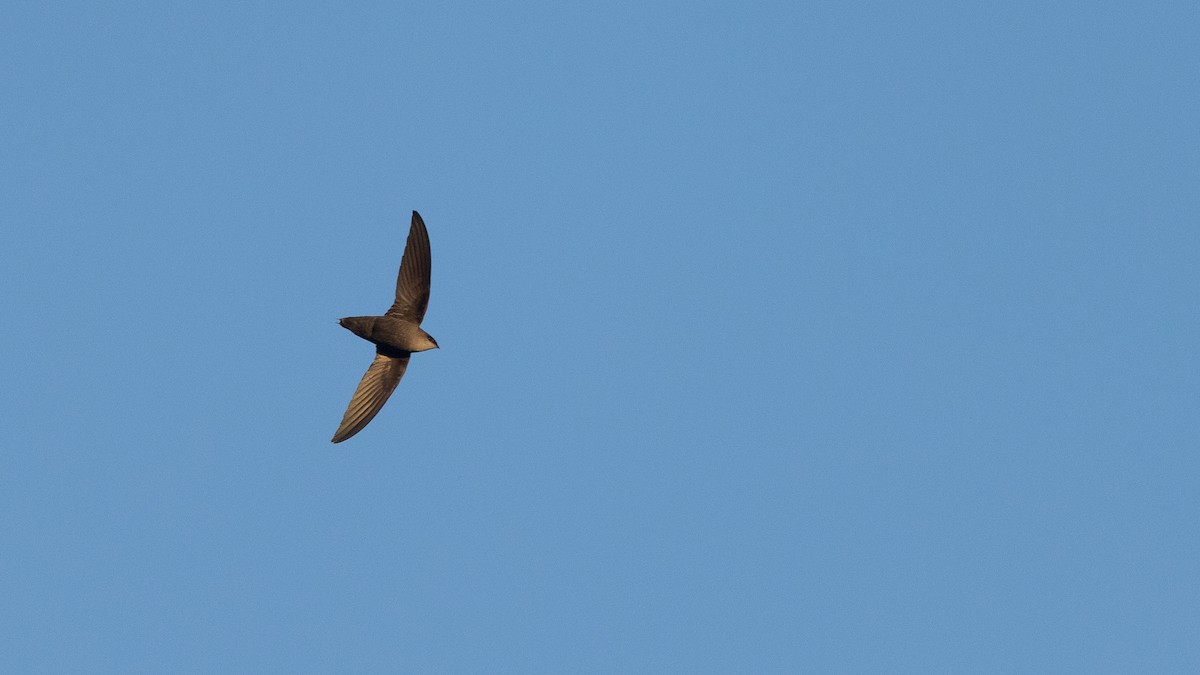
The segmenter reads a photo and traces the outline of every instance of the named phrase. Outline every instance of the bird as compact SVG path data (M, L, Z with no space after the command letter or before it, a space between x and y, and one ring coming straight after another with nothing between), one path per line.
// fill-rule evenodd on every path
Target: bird
M381 316L360 316L339 318L339 325L376 345L376 354L353 395L341 422L332 439L333 444L345 441L359 432L375 417L392 393L406 371L412 353L440 348L435 339L420 327L429 302L431 261L429 237L424 223L418 211L413 211L411 224L398 273L394 304Z

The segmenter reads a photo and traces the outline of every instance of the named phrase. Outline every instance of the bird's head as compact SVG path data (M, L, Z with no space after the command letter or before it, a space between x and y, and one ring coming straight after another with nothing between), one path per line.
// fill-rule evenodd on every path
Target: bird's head
M422 339L427 343L422 350L438 349L439 347L438 343L433 337L423 330L420 330L420 335Z

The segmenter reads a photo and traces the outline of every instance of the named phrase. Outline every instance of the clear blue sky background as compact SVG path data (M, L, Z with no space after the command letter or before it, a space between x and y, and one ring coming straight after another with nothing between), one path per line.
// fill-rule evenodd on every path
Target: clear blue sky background
M1200 667L1200 367L1200 191L1200 27L1194 3L523 2L515 3L7 3L0 16L0 349L0 670L7 672L1196 672ZM418 356L381 416L346 444L328 442L373 351L334 320L387 308L412 208L424 214L433 242L433 294L425 325L443 349Z

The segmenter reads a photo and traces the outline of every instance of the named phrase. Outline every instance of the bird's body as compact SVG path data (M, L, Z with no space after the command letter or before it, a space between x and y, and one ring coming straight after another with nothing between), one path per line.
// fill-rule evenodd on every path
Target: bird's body
M381 347L395 351L418 352L437 348L436 342L414 322L386 316L371 316L347 317L339 320L339 324L361 337Z
M397 281L395 302L384 315L347 317L339 320L339 324L376 345L376 357L362 379L332 440L336 443L346 440L366 426L382 407L404 374L411 354L437 348L437 342L420 327L428 303L430 284L430 249L427 231L419 214L414 211Z

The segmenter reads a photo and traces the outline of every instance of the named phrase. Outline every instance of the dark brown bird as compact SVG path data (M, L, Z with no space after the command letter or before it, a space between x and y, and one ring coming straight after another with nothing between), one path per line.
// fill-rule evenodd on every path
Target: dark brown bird
M381 316L346 317L339 320L339 324L376 345L376 355L354 394L332 441L338 443L352 437L367 425L381 409L406 371L411 353L439 348L434 338L420 328L429 301L431 260L429 239L422 217L414 210L411 226L398 275L394 304Z

